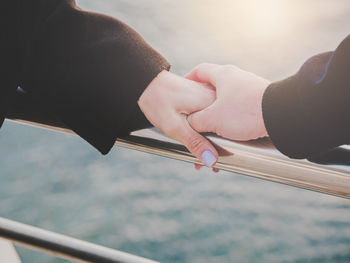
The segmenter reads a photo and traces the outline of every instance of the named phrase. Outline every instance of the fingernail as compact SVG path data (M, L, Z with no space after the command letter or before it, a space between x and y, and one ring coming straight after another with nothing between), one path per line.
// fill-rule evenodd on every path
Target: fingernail
M206 166L210 167L216 162L216 158L212 152L208 150L207 150L203 152L201 156L202 160Z

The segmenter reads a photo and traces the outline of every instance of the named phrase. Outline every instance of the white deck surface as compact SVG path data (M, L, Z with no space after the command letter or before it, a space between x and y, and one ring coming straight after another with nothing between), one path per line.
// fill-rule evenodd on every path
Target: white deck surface
M21 261L13 245L9 242L5 240L0 238L0 262L13 263L21 263Z

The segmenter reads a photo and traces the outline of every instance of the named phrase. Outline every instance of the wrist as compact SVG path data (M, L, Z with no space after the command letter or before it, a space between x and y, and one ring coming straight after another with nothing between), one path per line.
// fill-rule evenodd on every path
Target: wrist
M145 90L151 89L155 87L158 87L164 84L171 75L173 75L173 74L166 70L164 70L162 71L154 77L154 78L149 84L146 88Z
M165 81L170 77L168 76L172 74L167 71L168 70L164 70L154 77L154 78L145 89L139 98L137 102L142 111L143 111L143 107L148 104L153 103L154 99L152 99L154 95L154 90L157 90L158 87L160 87L164 86Z

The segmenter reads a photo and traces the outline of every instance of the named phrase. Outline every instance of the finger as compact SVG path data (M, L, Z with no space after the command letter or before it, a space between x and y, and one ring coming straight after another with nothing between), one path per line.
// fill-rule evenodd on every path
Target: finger
M182 113L187 115L205 108L212 104L216 99L216 92L210 86L197 83L197 82L186 80L186 86L182 94L175 94L176 98L176 102L174 103L176 106L176 110L178 113Z
M206 63L202 63L197 66L189 73L184 77L186 78L195 81L203 83L208 83L216 87L216 81L215 76L217 72L220 68L221 66L216 64Z
M203 110L195 112L187 116L187 120L190 125L195 131L200 132L212 132L216 133L217 127L216 128L218 119L215 115L215 111L216 103L214 102L213 104Z
M194 166L196 170L200 170L203 166L203 165L198 164L194 164Z
M172 131L169 135L184 144L190 152L205 164L206 166L211 167L216 163L218 157L218 153L212 144L203 136L198 133L192 129L188 122L186 120L184 115L181 122L183 124L175 130Z
M204 84L208 83L209 82L202 81L202 80L198 78L197 74L195 74L195 67L191 72L187 73L184 77L189 80L190 80Z
M212 168L212 169L214 173L218 173L219 171L219 169L217 168Z

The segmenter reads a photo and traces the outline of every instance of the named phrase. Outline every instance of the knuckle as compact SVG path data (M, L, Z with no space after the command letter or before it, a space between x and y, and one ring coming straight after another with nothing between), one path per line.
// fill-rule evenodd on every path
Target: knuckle
M204 71L204 72L208 70L212 69L213 64L205 62L202 63L200 63L197 67L196 65L195 70L200 72Z
M206 67L210 64L209 63L203 62L199 64L198 65L196 68L201 68Z
M227 69L236 70L238 69L238 67L234 65L230 64L227 64L223 66L227 68Z
M234 69L235 70L233 66L231 65L223 65L220 69L220 73L223 74L231 73Z

